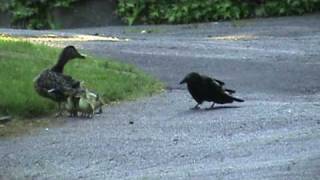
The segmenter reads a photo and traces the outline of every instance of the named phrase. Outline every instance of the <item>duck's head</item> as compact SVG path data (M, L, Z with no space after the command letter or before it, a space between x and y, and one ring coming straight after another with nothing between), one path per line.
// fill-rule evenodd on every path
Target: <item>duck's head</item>
M84 59L85 59L85 56L81 55L74 46L68 46L64 48L60 56L60 58L62 58L67 61L73 59L77 58Z
M202 78L201 77L201 76L200 74L195 72L192 72L187 75L185 77L180 83L181 84L185 83L189 84L188 83L197 81Z
M52 70L56 72L62 73L65 65L66 64L71 60L76 58L85 59L85 56L82 55L78 52L74 46L66 46L62 51L58 60L57 64L52 67Z

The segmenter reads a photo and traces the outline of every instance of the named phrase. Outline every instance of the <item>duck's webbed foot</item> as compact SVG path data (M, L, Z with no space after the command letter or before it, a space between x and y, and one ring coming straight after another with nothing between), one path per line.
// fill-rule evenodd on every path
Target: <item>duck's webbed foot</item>
M69 115L69 117L78 117L78 115L77 111L73 111L75 112L70 112Z
M59 111L59 113L58 111L55 115L55 117L60 117L64 114L63 113Z
M61 117L63 115L63 111L61 107L61 103L58 103L58 111L55 115L55 117Z
M97 110L96 114L102 114L103 112L102 108L100 107L98 111Z

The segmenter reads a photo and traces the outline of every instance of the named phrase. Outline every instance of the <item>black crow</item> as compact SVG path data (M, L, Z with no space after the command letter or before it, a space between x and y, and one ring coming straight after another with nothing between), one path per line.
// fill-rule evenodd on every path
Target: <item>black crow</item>
M203 76L195 72L192 72L187 75L180 83L180 84L187 83L187 87L190 93L194 99L197 103L197 105L193 108L199 108L199 105L203 103L205 101L213 102L213 103L210 108L213 108L215 104L216 103L220 104L231 103L234 101L240 102L244 102L244 100L237 98L233 97L232 94L236 92L233 90L224 88L224 82L205 76Z

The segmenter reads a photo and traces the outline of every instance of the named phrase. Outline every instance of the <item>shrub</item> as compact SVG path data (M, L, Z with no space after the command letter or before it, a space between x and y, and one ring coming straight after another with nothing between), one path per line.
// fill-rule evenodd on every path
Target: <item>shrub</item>
M7 5L6 9L9 11L12 16L12 24L23 28L38 29L43 29L54 28L54 24L52 22L52 17L51 13L54 8L63 7L68 7L73 3L80 0L10 0L10 1Z
M203 22L217 20L236 19L252 17L265 17L269 16L298 15L309 12L312 12L320 10L320 0L280 0L282 1L274 0L206 0L202 1L196 0L178 0L174 1L166 0L159 1L153 0L145 1L147 0L119 0L117 11L117 14L123 18L123 20L129 24L138 23L149 23L153 24L166 23L180 23Z
M309 12L320 11L320 0L200 0L160 0L118 0L117 13L127 24L142 23L154 24L167 23L181 23L202 22L231 19L236 19L254 17L283 16L286 15L298 15ZM9 1L0 0L0 10L8 10L12 16L12 25L24 28L37 29L41 29L56 28L52 20L52 12L54 8L66 8L71 7L76 2L86 0L7 0Z

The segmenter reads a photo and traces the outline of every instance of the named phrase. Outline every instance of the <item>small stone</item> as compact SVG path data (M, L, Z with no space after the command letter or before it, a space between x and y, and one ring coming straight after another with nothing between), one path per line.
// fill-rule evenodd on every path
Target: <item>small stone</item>
M175 145L177 145L179 140L178 138L174 138L173 141Z
M133 121L129 121L129 125L130 123L131 125L135 123Z
M153 31L151 30L143 30L142 29L141 34L151 33Z

